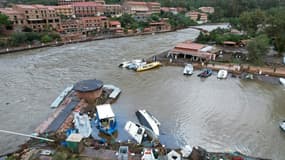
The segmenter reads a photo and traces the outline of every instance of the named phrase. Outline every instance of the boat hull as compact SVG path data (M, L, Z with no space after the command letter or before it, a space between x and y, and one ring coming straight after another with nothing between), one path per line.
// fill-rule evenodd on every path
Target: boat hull
M283 85L285 86L285 78L279 78L279 82Z
M161 63L159 62L154 62L147 64L138 66L136 70L138 72L140 72L148 70L161 66Z
M281 129L282 130L285 132L285 121L281 121L283 122L280 122L279 126Z
M194 68L193 67L191 64L187 64L184 68L183 73L185 75L192 75L193 73Z
M135 111L137 112L135 113L140 123L144 126L150 129L158 136L159 136L159 130L158 125L154 119L152 119L152 115L151 115L144 110L137 110L139 111Z

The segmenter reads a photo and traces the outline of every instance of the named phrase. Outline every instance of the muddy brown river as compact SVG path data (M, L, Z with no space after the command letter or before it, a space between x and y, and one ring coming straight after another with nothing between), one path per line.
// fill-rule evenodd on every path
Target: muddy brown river
M4 55L0 55L0 129L15 131L29 134L54 111L49 106L64 88L80 80L94 78L100 79L107 84L113 84L121 88L122 92L117 102L112 106L119 123L119 131L118 140L126 140L130 138L122 128L127 120L137 121L135 111L139 109L146 109L156 116L161 122L161 142L169 147L178 147L187 144L192 146L199 145L211 151L238 151L250 155L280 160L285 159L285 132L281 131L278 125L279 121L285 118L285 88L279 85L274 85L258 81L248 81L231 78L224 80L218 80L213 76L205 80L201 80L196 76L200 71L196 71L191 77L182 76L182 67L163 67L145 72L139 73L116 67L121 61L140 58L145 58L169 49L179 42L190 39L194 39L199 33L191 28L174 32L162 34L105 40L74 44L53 48L46 48ZM24 142L27 138L0 133L0 154L11 151L18 145Z

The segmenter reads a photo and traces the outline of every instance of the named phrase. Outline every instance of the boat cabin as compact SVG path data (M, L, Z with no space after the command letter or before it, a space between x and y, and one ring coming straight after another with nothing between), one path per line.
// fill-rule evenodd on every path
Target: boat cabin
M96 106L97 112L96 117L98 124L99 130L104 132L108 134L112 134L117 129L116 124L117 126L116 122L115 115L112 109L110 104L102 104L104 105L100 105Z

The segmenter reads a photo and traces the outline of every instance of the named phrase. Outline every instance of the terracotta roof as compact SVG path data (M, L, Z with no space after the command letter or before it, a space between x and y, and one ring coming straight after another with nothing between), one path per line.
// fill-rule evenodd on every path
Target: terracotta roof
M90 6L101 6L103 5L95 2L76 2L71 4L74 6L87 6L85 7Z
M19 5L14 5L20 8L29 9L37 9L32 5L25 5L17 4Z
M39 5L41 4L32 5L36 8L43 9L49 8L47 7L49 6Z
M13 8L0 8L0 12L4 14L19 14L21 13L17 11L12 9Z
M172 49L171 52L181 53L183 54L190 55L198 57L206 58L207 59L211 59L212 53L205 52L191 51L183 49Z
M188 43L190 42L187 43L183 42L185 43L180 43L175 46L175 49L180 49L195 50L199 50L203 48L204 46L204 45L196 43Z
M236 42L230 41L224 41L223 44L230 45L236 45Z
M110 21L110 25L119 25L122 24L118 21Z
M144 2L140 2L132 1L127 1L129 2L125 2L129 5L146 5L148 3Z

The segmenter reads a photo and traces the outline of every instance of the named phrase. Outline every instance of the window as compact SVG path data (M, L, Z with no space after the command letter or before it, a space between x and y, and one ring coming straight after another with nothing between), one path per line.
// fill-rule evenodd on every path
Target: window
M28 11L26 9L25 13L28 14Z

